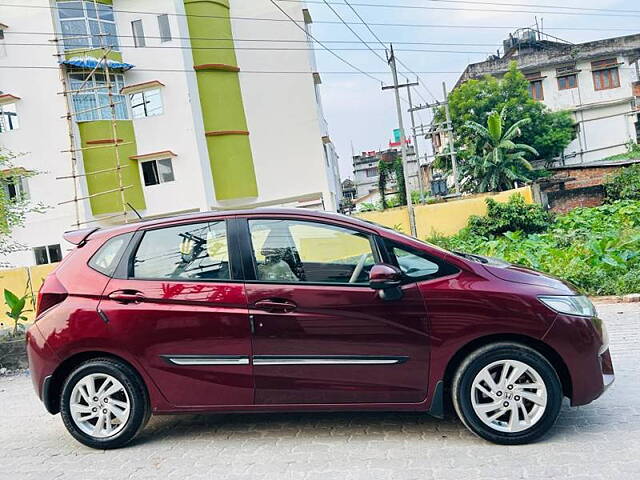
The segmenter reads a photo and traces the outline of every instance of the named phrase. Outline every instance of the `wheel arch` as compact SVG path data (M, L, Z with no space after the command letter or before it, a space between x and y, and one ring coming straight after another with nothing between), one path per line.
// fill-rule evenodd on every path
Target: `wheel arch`
M451 395L450 395L453 378L458 368L467 356L476 350L492 343L505 342L519 343L535 350L548 360L557 372L561 382L563 394L571 399L572 397L572 380L568 367L560 355L552 347L537 339L525 335L513 334L495 334L477 338L467 343L457 350L455 354L448 361L443 378L444 384L444 400L448 411L451 411Z
M143 375L140 372L137 367L123 357L110 352L94 350L77 353L65 359L54 371L49 378L47 387L43 393L43 401L48 412L52 414L56 414L60 412L60 396L65 380L74 369L79 365L91 359L106 358L120 362L126 365L136 373L144 386L148 399L149 397L149 389Z

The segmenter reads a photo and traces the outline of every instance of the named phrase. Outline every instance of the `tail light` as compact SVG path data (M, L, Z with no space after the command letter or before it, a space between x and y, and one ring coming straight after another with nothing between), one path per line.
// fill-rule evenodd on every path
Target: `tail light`
M50 274L45 280L39 291L36 312L36 318L42 313L65 300L68 295L68 293L62 284L54 274Z

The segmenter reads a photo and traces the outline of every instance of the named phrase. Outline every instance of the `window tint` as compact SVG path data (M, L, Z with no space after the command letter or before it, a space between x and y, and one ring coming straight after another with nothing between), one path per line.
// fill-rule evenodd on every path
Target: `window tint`
M397 244L393 242L387 241L387 246L389 250L393 255L397 263L397 265L406 276L415 279L423 279L434 278L451 274L456 273L458 269L438 258L433 257L425 253L407 246Z
M103 246L98 249L89 262L90 267L106 275L111 276L114 274L120 259L129 242L133 235L133 233L129 233L114 237L105 242Z
M226 226L224 221L184 225L147 231L142 240L135 255L133 270L133 277L140 279L179 279L202 280L221 280L230 279L230 273Z
M329 283L345 283L360 284L367 283L369 270L375 263L375 257L369 235L339 227L310 222L287 220L249 220L255 262L257 279L262 281L287 283L296 282Z

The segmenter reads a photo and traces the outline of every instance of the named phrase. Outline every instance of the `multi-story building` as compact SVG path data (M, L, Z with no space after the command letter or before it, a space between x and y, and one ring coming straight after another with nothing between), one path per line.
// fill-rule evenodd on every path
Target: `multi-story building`
M519 69L527 76L530 83L530 95L554 110L568 110L572 112L576 125L577 137L565 150L558 163L563 164L574 164L594 161L625 152L628 142L637 142L640 134L638 100L640 96L638 59L640 55L640 34L576 44L561 41L531 29L521 29L504 41L504 54L491 57L486 61L469 65L459 79L458 84L470 79L479 78L487 74L500 77L508 70L510 62L516 61Z
M9 183L13 195L27 191L32 200L48 206L46 214L30 214L24 227L14 232L14 240L27 248L0 260L19 265L57 261L70 246L64 244L61 233L76 227L109 225L136 219L136 212L147 218L193 211L269 205L284 205L335 210L341 197L336 155L322 110L317 69L309 35L312 19L302 3L280 5L299 25L292 22L269 2L249 2L241 0L27 0L19 6L3 6L0 14L0 147L22 155L15 163L39 175L26 179L14 178Z
M379 183L379 164L381 160L390 161L401 155L400 150L392 145L387 151L375 151L363 152L359 155L353 156L353 167L354 177L353 181L356 188L356 199L362 197L366 196L373 192L377 192ZM412 190L416 190L419 188L418 173L418 164L416 158L414 149L412 145L407 145L407 158L409 182ZM389 188L396 188L395 182L389 184Z

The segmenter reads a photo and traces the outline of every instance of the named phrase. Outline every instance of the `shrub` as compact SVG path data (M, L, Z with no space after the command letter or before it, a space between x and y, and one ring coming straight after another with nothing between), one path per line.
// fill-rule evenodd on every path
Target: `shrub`
M486 199L487 207L487 216L471 216L468 223L469 233L485 237L498 235L507 232L521 231L525 233L535 233L544 231L548 228L552 220L552 215L537 204L526 204L524 198L519 194L515 194L510 197L507 203L503 203L497 202L490 198Z
M636 164L622 169L609 177L604 185L605 189L605 194L608 201L625 200L640 200L640 164Z

